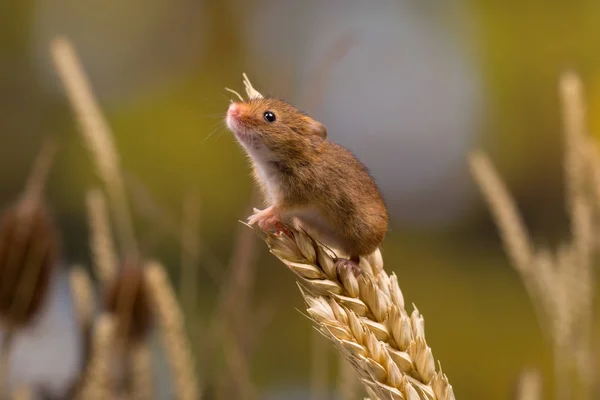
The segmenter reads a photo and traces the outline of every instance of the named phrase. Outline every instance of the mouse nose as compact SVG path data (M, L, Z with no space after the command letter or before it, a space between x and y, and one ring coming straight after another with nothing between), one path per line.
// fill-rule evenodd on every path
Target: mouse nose
M237 103L232 103L229 107L227 112L228 116L235 117L239 116L241 114L242 108L241 104Z

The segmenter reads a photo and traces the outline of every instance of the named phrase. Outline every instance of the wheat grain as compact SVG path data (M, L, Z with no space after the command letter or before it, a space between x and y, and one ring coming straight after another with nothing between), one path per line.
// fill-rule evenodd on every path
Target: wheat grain
M164 269L158 262L149 262L145 268L146 275L149 291L161 333L163 345L167 353L168 361L170 365L176 398L180 400L196 400L200 399L190 345L185 330L184 317L178 304L174 293Z
M437 371L431 349L426 343L423 318L416 308L409 316L404 307L404 299L395 274L389 275L383 270L383 262L379 251L360 260L361 274L358 278L350 272L342 270L339 276L335 264L336 255L305 233L288 227L291 237L284 234L274 235L255 228L265 240L271 251L297 276L299 287L306 303L308 313L318 326L321 333L328 338L353 366L373 399L454 399L452 387L441 370Z

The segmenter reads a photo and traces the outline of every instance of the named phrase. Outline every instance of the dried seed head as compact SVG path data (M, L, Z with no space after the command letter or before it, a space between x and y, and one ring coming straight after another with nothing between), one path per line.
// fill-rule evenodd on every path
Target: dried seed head
M145 280L143 268L136 265L129 264L125 264L108 287L105 293L105 297L104 302L106 310L117 317L118 325L118 333L120 337L125 337L129 340L137 341L142 340L151 328L152 324L152 316L147 285Z
M416 307L415 305L410 317L412 327L413 331L413 334L415 338L419 337L424 338L425 335L424 330L424 319Z
M318 297L306 296L305 298L307 305L307 310L311 317L318 321L322 322L335 321L336 319L335 315L333 311L330 306L324 298Z
M454 400L453 390L444 374L436 372L433 354L425 339L424 319L416 308L410 316L406 311L404 298L395 275L388 275L383 269L383 262L379 251L360 259L361 274L357 276L345 268L337 268L334 255L322 244L291 226L287 229L291 235L273 235L256 228L273 252L298 278L299 288L305 300L308 313L317 325L318 331L331 341L338 350L355 369L373 399L413 400Z
M41 308L46 298L53 270L58 263L60 250L59 239L59 234L49 214L40 202L25 199L6 210L0 218L0 319L10 327L21 327L29 323Z
M359 284L361 297L367 305L374 316L376 321L380 322L385 320L388 314L389 302L384 293L379 288L373 280L365 275L361 275L358 282Z
M343 285L344 289L347 291L350 296L354 298L358 297L359 291L359 285L356 277L353 272L348 269L343 268L339 272L339 276L340 280Z
M422 337L416 337L414 341L410 345L408 351L409 354L413 360L416 370L420 376L420 381L427 384L434 378L435 370L435 364L431 349L426 343Z
M335 266L335 262L333 258L323 247L319 246L317 250L318 263L321 268L329 279L337 279L337 269Z
M405 304L403 295L398 283L398 279L394 272L390 276L390 287L389 289L392 303L397 307L401 309L405 309Z
M303 232L299 231L294 237L299 250L308 263L315 264L317 256L316 251L311 239Z
M442 370L440 365L439 371L434 375L432 383L432 387L436 398L443 400L453 400L455 399L452 386L449 383L448 379ZM526 397L519 397L524 399Z

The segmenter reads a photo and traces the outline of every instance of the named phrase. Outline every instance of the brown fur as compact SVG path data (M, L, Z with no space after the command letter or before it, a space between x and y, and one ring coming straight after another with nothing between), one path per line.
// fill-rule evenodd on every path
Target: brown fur
M272 156L267 162L258 160L248 151L254 165L255 175L264 192L274 202L278 213L284 217L297 219L302 227L327 244L333 245L353 256L369 255L383 242L388 226L388 217L386 208L377 186L364 165L347 149L326 139L327 134L324 126L285 102L277 99L265 98L236 104L241 110L232 129L240 141L251 145L257 141L266 147ZM262 116L266 110L274 112L277 119L271 124ZM270 172L267 183L259 171L266 167Z

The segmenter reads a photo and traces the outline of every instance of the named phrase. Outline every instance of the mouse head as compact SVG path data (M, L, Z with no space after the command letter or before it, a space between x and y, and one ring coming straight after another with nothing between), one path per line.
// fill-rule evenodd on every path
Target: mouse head
M306 157L311 157L322 141L326 139L327 133L326 129L323 125L284 101L272 98L257 98L242 102L235 102L231 104L227 112L226 122L228 127L235 135L237 139L255 161L299 162L306 161Z

